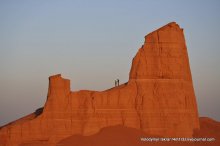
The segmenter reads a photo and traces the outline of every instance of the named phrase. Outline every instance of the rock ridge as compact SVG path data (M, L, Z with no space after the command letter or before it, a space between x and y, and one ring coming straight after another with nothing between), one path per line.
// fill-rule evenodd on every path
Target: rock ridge
M89 135L95 134L101 129L105 127L119 125L139 129L148 134L157 135L165 137L193 137L193 129L199 129L199 123L197 105L192 80L186 44L182 28L181 28L174 21L145 36L145 40L144 44L138 51L136 55L133 59L128 82L116 87L103 91L91 91L87 90L73 91L70 90L70 80L62 78L61 74L59 74L49 77L49 84L47 100L43 108L38 111L36 117L36 112L28 116L3 127L0 130L0 145L9 146L32 144L43 141L44 145L54 145L62 139L70 136L74 134Z

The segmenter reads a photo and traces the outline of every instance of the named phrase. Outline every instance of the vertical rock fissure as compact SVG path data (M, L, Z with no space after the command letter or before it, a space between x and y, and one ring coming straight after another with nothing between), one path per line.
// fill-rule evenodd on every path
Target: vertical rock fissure
M139 99L137 98L141 98L139 96L139 92L138 85L136 79L133 81L135 82L136 90L135 104L135 108L139 119L140 129L144 128L143 127L142 123L141 110L140 106L144 106L142 105L143 104L139 105Z
M90 93L91 101L91 105L93 112L94 114L96 110L94 103L95 99L94 94L94 92L92 92Z

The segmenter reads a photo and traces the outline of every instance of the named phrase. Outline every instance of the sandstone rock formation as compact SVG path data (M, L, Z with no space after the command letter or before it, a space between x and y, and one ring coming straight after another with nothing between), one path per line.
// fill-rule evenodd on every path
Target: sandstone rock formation
M59 141L74 134L79 134L88 136L97 133L102 128L110 126L119 125L139 129L146 133L166 137L191 137L193 134L193 129L198 129L199 125L198 114L187 52L183 31L175 22L172 22L146 36L144 45L139 50L133 60L128 82L119 86L101 92L84 90L74 92L70 91L70 81L66 79L62 78L60 74L49 77L49 86L47 100L43 109L39 109L35 113L0 128L0 145L4 145L8 146L15 145L28 145L41 143L41 145L54 145Z

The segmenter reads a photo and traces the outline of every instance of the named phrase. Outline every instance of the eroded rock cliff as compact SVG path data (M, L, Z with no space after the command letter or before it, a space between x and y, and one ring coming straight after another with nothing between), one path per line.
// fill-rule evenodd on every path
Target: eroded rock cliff
M198 114L187 52L183 31L175 22L172 22L146 36L144 45L139 50L133 60L128 82L119 86L101 92L84 90L74 92L70 91L70 81L62 78L60 74L49 77L49 83L48 96L44 108L39 110L28 116L0 128L0 145L28 145L41 143L41 145L54 145L63 138L70 136L74 134L91 135L97 133L102 128L110 126L119 125L140 129L146 133L166 137L191 137L193 134L193 129L198 129L199 125Z

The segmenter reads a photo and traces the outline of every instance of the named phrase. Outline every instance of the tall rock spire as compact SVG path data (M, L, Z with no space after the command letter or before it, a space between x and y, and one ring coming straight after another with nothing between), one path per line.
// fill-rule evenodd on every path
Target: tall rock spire
M187 50L184 36L183 31L176 22L172 22L154 31L149 34L145 36L145 42L143 46L139 50L137 54L133 60L132 66L129 78L132 79L181 79L191 81L191 76L188 58Z

